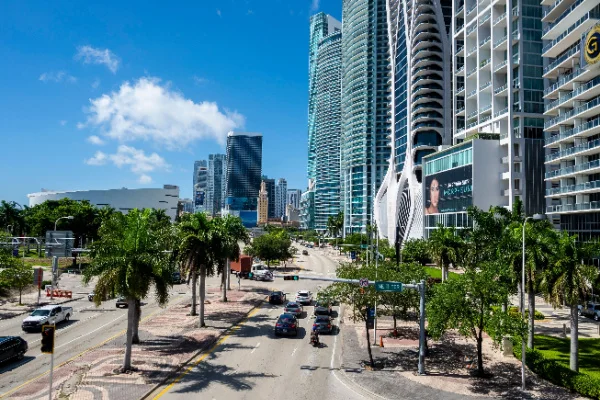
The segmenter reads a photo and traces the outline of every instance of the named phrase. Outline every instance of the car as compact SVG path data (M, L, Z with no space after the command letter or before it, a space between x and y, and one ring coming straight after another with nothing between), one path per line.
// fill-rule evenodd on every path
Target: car
M596 321L600 321L600 304L590 302L583 306L578 310L579 315L588 316L586 317L592 318Z
M288 302L284 308L284 312L288 314L292 314L296 316L302 315L303 311L303 307L299 304L295 302Z
M94 299L95 294L96 293L92 292L88 294L88 299L89 301L93 301Z
M316 315L314 320L313 327L314 328L316 327L318 332L321 333L328 333L328 334L332 333L333 327L332 322L331 324L332 318L326 315Z
M28 344L25 340L20 337L16 336L0 336L0 363L2 363L13 360L21 360L24 356L28 349Z
M306 290L301 290L297 292L295 300L298 303L304 305L311 305L312 303L312 294L310 291Z
M279 316L276 322L274 331L275 335L291 335L298 336L298 322L296 316L288 313L284 313Z
M302 255L308 256L309 254L307 250L303 250L302 253Z
M128 302L126 298L122 296L119 296L116 301L116 307L119 308L128 308Z
M327 316L331 315L332 309L331 305L328 301L324 300L317 300L314 306L314 314L317 315L327 315Z
M36 309L27 317L22 322L22 330L26 332L31 331L41 331L43 325L52 324L56 325L62 322L68 323L68 322L73 314L73 308L59 305L47 305Z
M186 282L184 278L181 274L181 273L177 271L172 273L172 283L175 284L179 284L184 283Z
M286 295L287 294L281 291L272 291L269 296L269 303L272 304L284 304L287 300Z

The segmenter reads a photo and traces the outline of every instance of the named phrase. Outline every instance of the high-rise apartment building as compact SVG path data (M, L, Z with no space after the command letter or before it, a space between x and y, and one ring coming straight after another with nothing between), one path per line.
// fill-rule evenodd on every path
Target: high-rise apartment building
M326 14L321 12L310 17L309 50L309 74L308 79L309 83L308 110L308 162L307 175L309 180L314 180L316 177L316 169L315 164L316 154L315 131L315 118L316 114L315 109L316 105L317 83L316 77L317 71L317 61L320 41L325 37L337 31L341 30L342 26L341 22Z
M208 174L206 198L206 212L213 216L219 214L224 205L226 185L226 173L227 167L225 154L209 154L208 161Z
M262 175L262 179L265 183L268 199L268 213L267 215L269 219L274 219L276 214L275 213L275 207L276 201L275 203L276 190L275 179L266 177L268 176Z
M208 182L208 167L207 160L199 160L194 162L194 174L193 178L194 200L194 208L195 212L201 212L206 211L206 197Z
M286 199L286 204L291 204L295 209L299 209L300 207L300 198L302 194L302 193L300 189L289 189L287 190Z
M266 188L265 181L262 181L260 188L258 202L258 224L266 224L268 221L268 197Z
M384 182L379 188L375 202L375 218L380 235L391 242L400 244L408 238L418 238L423 236L423 218L424 202L422 193L423 157L437 151L440 147L451 143L452 134L451 69L451 38L450 34L452 17L451 0L434 1L424 0L388 0L386 3L389 15L389 51L392 69L391 79L392 91L390 110L392 129L389 141L392 151Z
M546 61L543 72L548 84L543 92L545 101L545 146L547 150L545 157L547 213L557 227L579 236L580 241L600 237L600 24L600 5L597 0L564 0L559 2L544 0L540 4L547 7L541 21L546 23L542 38L547 42L541 52Z
M382 0L344 0L343 5L342 50L342 89L341 108L342 112L341 157L341 176L342 210L344 214L344 233L365 231L367 225L372 223L373 205L375 195L383 180L387 170L390 156L389 137L391 132L389 119L390 71L386 2Z
M302 193L300 200L300 208L299 219L301 228L310 230L315 229L314 218L314 195L315 193L314 188L314 184L309 180L309 186L307 190Z
M285 205L287 190L287 181L283 178L279 178L275 186L275 206L274 208L275 218L280 219L285 215Z
M246 227L257 226L257 204L261 181L262 161L262 133L251 133L229 132L227 139L227 153L226 194L224 214L239 216Z

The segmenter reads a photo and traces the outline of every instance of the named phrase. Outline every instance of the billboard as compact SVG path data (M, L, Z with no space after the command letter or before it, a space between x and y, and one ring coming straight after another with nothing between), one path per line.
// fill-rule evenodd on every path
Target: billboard
M205 193L204 191L196 191L195 194L195 206L202 206L204 205Z
M424 215L452 212L466 211L467 208L472 205L472 164L444 171L436 174L428 175L425 179L425 196Z
M582 35L580 46L580 65L583 67L588 67L598 63L600 60L600 24L595 26L591 29Z

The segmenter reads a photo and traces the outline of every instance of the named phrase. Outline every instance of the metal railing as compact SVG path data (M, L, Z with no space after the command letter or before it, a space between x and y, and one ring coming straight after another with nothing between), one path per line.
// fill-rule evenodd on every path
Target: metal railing
M542 50L542 54L546 52L556 45L566 37L573 31L578 28L581 24L587 20L592 19L596 19L600 17L600 12L590 11L583 16L560 35L552 41L545 46Z
M575 173L595 168L600 168L600 160L595 160L589 162L575 165L567 167L561 168L545 173L545 178L553 178Z
M571 49L558 58L553 62L544 68L544 74L545 74L552 70L565 61L574 55L578 52L579 52L579 43L576 43Z
M544 128L548 129L547 128L551 126L559 123L578 114L586 111L589 109L600 105L600 97L596 97L596 98L578 107L576 107L571 110L560 115L545 122Z
M560 140L568 138L578 134L592 128L600 126L600 116L594 119L576 127L565 131L563 133L552 135L547 136L545 140L545 145L549 145L554 143Z
M547 95L557 89L561 86L573 79L587 71L587 69L585 68L578 68L572 72L571 73L560 78L552 85L548 87L544 90L544 96Z
M600 209L600 201L592 201L594 202L562 205L551 206L547 206L547 213L563 212L572 211L576 211L593 210Z
M503 85L499 87L494 90L494 94L498 94L503 91L507 89L508 85L506 84Z
M594 181L586 182L581 184L567 185L561 186L554 188L546 189L546 196L550 196L550 195L570 193L580 191L594 189L600 189L600 180L596 180Z
M560 158L575 154L584 151L600 147L600 138L595 140L571 147L567 149L546 155L544 160L547 162Z
M491 86L492 82L491 81L487 81L489 82L486 82L481 85L480 85L479 89L482 90L483 90Z

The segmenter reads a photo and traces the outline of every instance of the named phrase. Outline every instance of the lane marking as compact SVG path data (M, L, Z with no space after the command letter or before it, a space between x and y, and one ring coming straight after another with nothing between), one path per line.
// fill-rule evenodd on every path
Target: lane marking
M294 349L291 354L291 356L293 356L297 350L298 348L297 347L295 348Z
M200 357L195 361L193 361L191 365L185 369L185 371L178 376L175 380L167 386L154 397L153 396L153 400L158 399L167 393L173 386L179 382L194 368L210 355L224 342L232 335L244 325L248 322L248 320L262 309L262 307L258 306L249 313L245 319L236 325L229 329L229 333L221 337L207 352L201 353Z
M258 343L257 344L250 353L251 354L255 352L253 351L255 351L259 348L260 344L260 342Z
M118 317L110 321L94 330L89 332L74 339L70 341L55 347L55 349L58 349L63 347L82 338L94 333L103 328L122 318L128 314L123 313Z
M115 335L98 344L87 349L72 357L60 364L54 367L54 371L72 361L75 359L80 357L88 352L100 347L112 340L126 333L126 328ZM48 374L49 370L27 381L3 394L0 394L0 399L4 398L10 395L36 380ZM153 313L141 319L140 323L157 314L166 310L167 309L160 309L160 308Z

